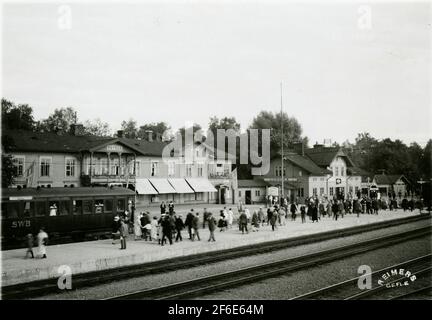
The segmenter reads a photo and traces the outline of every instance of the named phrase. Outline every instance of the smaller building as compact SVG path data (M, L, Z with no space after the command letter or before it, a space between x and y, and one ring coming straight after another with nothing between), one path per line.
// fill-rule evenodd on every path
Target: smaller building
M394 175L378 174L380 175L375 175L372 182L376 187L381 196L388 197L399 197L399 198L407 196L408 192L409 180L405 176L401 174Z
M252 179L248 180L238 180L238 200L245 204L265 203L266 199L267 187L271 185L265 181L261 179Z

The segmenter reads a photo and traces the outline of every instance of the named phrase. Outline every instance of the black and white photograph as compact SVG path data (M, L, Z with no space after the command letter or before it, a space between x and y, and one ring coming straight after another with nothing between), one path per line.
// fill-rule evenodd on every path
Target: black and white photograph
M142 300L143 309L151 306L147 300L169 300L154 310L159 316L222 319L233 316L260 318L270 314L269 302L288 307L297 300L411 300L432 300L431 200L432 196L432 64L432 3L428 1L300 1L265 0L59 1L1 1L0 8L1 55L1 300L75 300Z

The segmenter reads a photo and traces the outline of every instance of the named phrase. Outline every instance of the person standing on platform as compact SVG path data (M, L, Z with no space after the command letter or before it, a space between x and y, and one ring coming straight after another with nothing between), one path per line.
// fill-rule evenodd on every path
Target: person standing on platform
M216 220L213 216L212 213L209 213L207 220L208 222L208 226L210 233L209 239L208 242L212 241L214 242L216 241L215 238L214 232L216 228Z
M265 218L264 212L262 207L260 207L258 212L258 216L259 222L261 226L264 226Z
M344 215L344 207L343 200L338 200L338 212L341 216L343 219Z
M291 216L291 220L294 221L296 220L296 217L297 207L295 203L296 202L292 202L290 208Z
M192 240L193 242L196 236L199 242L200 241L199 230L198 232L199 226L199 213L197 212L195 217L193 217L192 224Z
M129 228L126 222L125 223L125 219L121 219L120 234L121 248L119 249L123 250L126 249L126 245L127 239L129 232Z
M117 214L114 218L114 219L111 226L112 232L112 242L113 246L115 244L115 240L119 237L120 227L121 225L120 218Z
M274 213L274 207L269 207L267 210L267 225L270 225L271 223L271 219Z
M26 237L27 247L26 256L25 256L27 259L29 252L32 258L34 258L33 247L34 243L34 239L33 234L29 233Z
M311 206L311 214L312 222L318 222L318 209L315 202L313 202Z
M260 222L259 219L257 210L255 210L252 216L252 219L251 224L252 230L253 232L258 231L259 231Z
M182 241L181 231L185 228L185 225L182 219L182 215L180 214L176 217L175 224L177 233L176 237L175 242Z
M326 209L328 217L331 218L332 216L332 205L331 200L327 202L327 211Z
M325 206L323 201L320 201L318 207L318 219L320 220L322 216L325 216Z
M165 215L161 222L162 228L162 235L161 246L163 246L165 242L166 244L166 239L164 238L167 238L171 246L173 244L172 239L172 229L171 216L169 215Z
M247 226L247 216L245 212L242 212L239 217L240 230L242 231L242 234L244 234L244 232L248 233Z
M160 210L161 214L165 214L166 212L166 205L164 201L163 200L160 206Z
M151 236L151 240L155 241L158 240L158 221L156 216L154 216L152 221L151 222L151 230L150 234Z
M337 222L338 216L339 207L338 204L336 200L333 200L332 209L334 221L335 219Z
M37 237L38 248L39 254L42 259L47 258L46 247L48 243L48 236L44 229L44 227L41 227Z
M272 231L275 231L278 217L277 211L276 211L271 215L270 222L270 223L272 227Z
M191 241L192 239L192 222L194 218L194 209L190 209L192 210L187 214L185 222L185 226L188 228L189 238Z
M169 214L172 215L174 214L174 209L175 207L173 201L170 201L169 205L168 203Z
M228 228L230 228L231 230L232 226L234 217L234 212L233 214L232 208L229 208L228 213Z
M206 209L208 208L204 208L203 215L203 229L207 228L206 227L206 223L208 219L210 212Z
M378 215L378 202L376 198L375 197L372 201L372 205L373 213L377 215Z
M301 205L300 210L302 222L302 224L306 222L306 210L305 205Z
M134 228L134 239L135 241L141 239L142 237L142 230L144 226L141 225L142 212L140 215L135 215Z

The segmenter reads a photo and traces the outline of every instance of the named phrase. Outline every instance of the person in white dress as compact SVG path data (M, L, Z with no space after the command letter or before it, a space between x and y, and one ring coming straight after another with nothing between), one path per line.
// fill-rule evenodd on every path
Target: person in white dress
M154 216L151 222L151 240L156 241L158 240L158 221L156 216Z
M231 208L229 208L228 212L227 216L228 214L228 228L230 228L231 230L232 226L234 217L234 214Z
M43 228L41 228L37 236L38 250L39 254L41 257L42 258L47 258L46 245L48 240L48 236L46 232L45 232Z

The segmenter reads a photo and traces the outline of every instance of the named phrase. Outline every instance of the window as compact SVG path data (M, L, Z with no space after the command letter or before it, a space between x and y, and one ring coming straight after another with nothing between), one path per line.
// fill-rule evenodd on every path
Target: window
M325 192L323 187L321 187L320 190L320 195L323 195L324 193Z
M186 176L191 177L192 175L192 164L186 164Z
M117 202L117 212L124 212L125 210L125 200L123 199L118 199Z
M343 167L341 167L341 176L344 176L345 174L345 168Z
M92 200L82 200L83 215L84 214L92 214Z
M196 193L195 194L195 200L201 201L202 199L203 201L203 192L198 192Z
M239 190L238 194L240 198L242 196L242 192Z
M111 158L110 161L110 175L118 175L119 173L119 159L117 158Z
M158 172L158 162L151 162L151 176L157 176Z
M355 193L357 194L359 190L359 188L357 185L355 188Z
M317 188L313 188L313 195L315 195L316 197L317 193Z
M169 162L168 163L168 175L171 176L175 176L175 162L171 161Z
M335 176L339 176L339 167L335 167Z
M314 176L313 181L317 181L317 178L315 177Z
M98 213L103 213L104 211L104 200L102 199L98 199L97 201L96 199L94 203L95 211L93 212Z
M82 209L83 207L82 200L73 200L72 203L72 211L74 215L77 215L82 214Z
M300 191L300 196L303 197L304 197L304 188L301 188Z
M49 158L40 158L40 175L41 177L48 176L46 177L50 176L50 172L51 160L53 159Z
M19 207L19 202L8 202L6 206L6 217L9 218L16 218L18 217Z
M201 177L203 176L203 166L202 164L198 164L197 167L198 172L198 176Z
M69 215L70 211L70 201L68 200L64 200L59 202L59 214L62 215Z
M73 159L66 159L65 162L66 167L65 169L66 173L66 177L74 177L75 175L75 160Z
M14 164L16 169L16 173L17 177L22 177L24 174L24 170L25 164L24 166L25 161L25 157L23 156L16 156L13 158L13 162Z
M351 193L352 195L353 191L353 187L351 186L349 186L349 193Z
M255 195L256 197L260 197L260 190L255 190Z
M113 210L113 200L109 199L106 199L105 202L105 208L104 206L105 212L112 212Z
M302 175L302 171L300 170L299 169L299 173L298 173L301 178Z
M36 207L35 214L37 216L45 216L47 212L46 207L46 202L44 201L37 201L39 202L35 202L35 209Z
M31 217L33 212L34 212L34 203L29 201L25 201L24 203L24 207L23 214L24 212L24 217Z
M335 188L331 187L329 189L330 196L333 196L334 194L334 189Z

